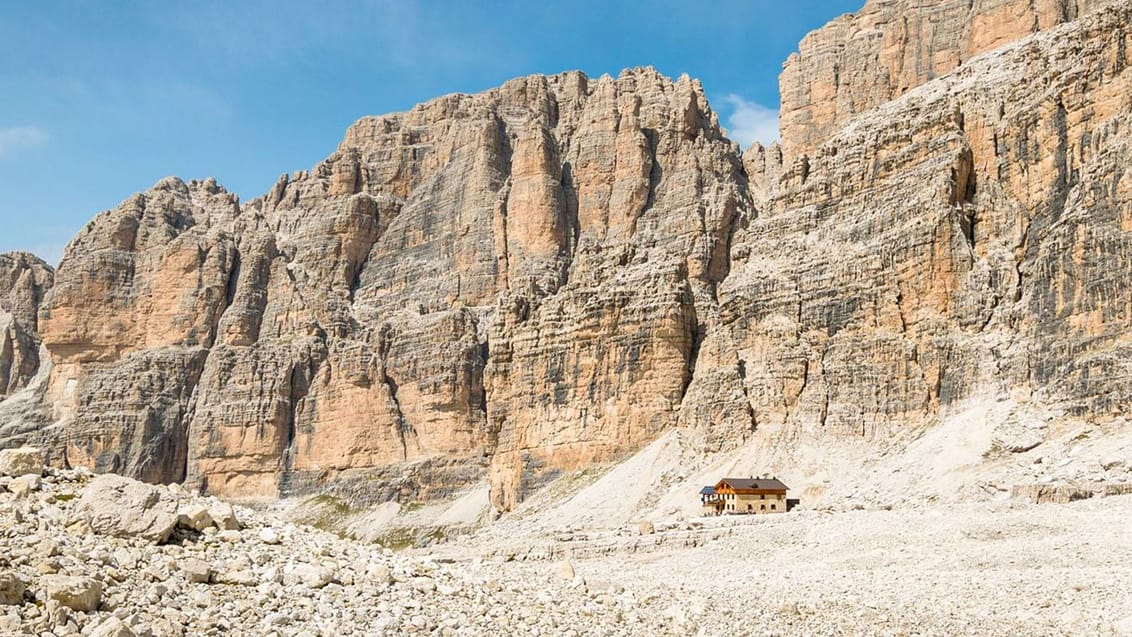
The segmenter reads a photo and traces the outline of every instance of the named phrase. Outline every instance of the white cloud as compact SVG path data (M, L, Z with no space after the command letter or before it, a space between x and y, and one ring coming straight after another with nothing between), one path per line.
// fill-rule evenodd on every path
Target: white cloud
M724 103L730 105L733 110L726 118L726 126L730 138L738 143L744 148L748 147L757 141L766 144L779 140L779 112L775 110L754 102L749 101L735 94L730 94L724 97Z
M35 147L45 143L50 136L43 130L34 126L20 126L0 129L0 158L3 158L11 152L17 150Z

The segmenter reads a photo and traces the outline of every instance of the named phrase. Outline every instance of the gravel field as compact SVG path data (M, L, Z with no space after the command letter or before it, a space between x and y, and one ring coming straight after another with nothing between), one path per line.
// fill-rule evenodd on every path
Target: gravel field
M395 552L279 520L275 516L188 494L178 487L157 487L114 476L92 477L88 472L47 470L44 474L0 477L0 635L119 637L222 635L326 636L355 635L1132 635L1132 495L1100 498L1066 504L1024 505L1013 501L955 507L828 512L802 511L776 516L707 518L592 529L567 529L501 537L497 527L434 547Z
M697 546L617 553L577 561L575 568L582 577L614 582L645 596L664 600L665 612L677 620L675 633L817 635L1091 635L1132 634L1132 496L1118 496L1063 505L975 506L941 509L893 511L806 512L737 521L728 534ZM514 579L536 577L538 565L516 564Z

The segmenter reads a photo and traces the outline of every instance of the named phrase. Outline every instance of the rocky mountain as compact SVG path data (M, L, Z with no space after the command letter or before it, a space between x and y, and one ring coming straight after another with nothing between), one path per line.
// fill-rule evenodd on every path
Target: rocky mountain
M1072 418L1119 427L1132 392L1128 345L1132 275L1132 141L1131 2L1088 0L871 1L806 38L783 72L783 145L740 150L721 128L698 82L637 69L592 80L579 72L521 78L482 94L445 96L399 114L364 118L351 127L336 152L311 170L284 177L263 197L243 203L212 181L165 180L95 218L70 244L51 284L51 270L24 257L0 257L0 328L11 314L0 354L0 419L20 400L21 427L0 425L0 447L32 442L49 449L52 462L191 486L225 497L270 497L325 489L363 501L427 499L487 479L495 508L506 510L561 473L623 457L677 426L691 433L704 453L755 441L764 464L789 470L798 449L853 449L920 434L973 399L1002 402L1009 419L1040 442L1050 423Z

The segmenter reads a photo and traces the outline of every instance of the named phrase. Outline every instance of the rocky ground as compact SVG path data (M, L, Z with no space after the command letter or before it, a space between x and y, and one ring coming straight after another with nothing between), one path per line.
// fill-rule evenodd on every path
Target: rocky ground
M1099 498L1062 505L1010 501L953 507L829 512L803 511L780 516L712 518L640 524L613 529L565 528L524 537L500 535L498 525L457 541L398 553L280 520L272 515L188 494L177 487L154 487L115 476L93 476L87 471L42 470L35 457L0 451L0 480L0 635L84 635L102 637L189 635L636 635L641 634L1132 635L1132 496Z

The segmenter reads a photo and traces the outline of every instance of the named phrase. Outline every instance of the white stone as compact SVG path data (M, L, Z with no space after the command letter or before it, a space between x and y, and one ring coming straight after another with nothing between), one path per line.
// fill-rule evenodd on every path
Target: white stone
M334 572L330 569L321 565L301 564L295 567L291 575L299 582L311 588L320 588L324 587L334 580Z
M209 514L216 526L223 530L239 530L241 527L232 505L224 502L219 502L209 505Z
M20 447L20 448L0 450L0 475L16 477L28 474L42 475L46 460L44 452L38 448L30 447Z
M78 505L79 511L87 515L92 529L97 533L119 537L137 537L156 543L164 542L170 535L178 522L178 500L165 489L113 474L105 474L97 477L88 484Z
M178 516L178 526L196 531L201 532L206 528L213 526L214 522L211 515L208 507L200 503L187 503L180 508Z
M573 580L576 574L573 564L568 560L563 560L558 563L555 568L555 572L558 577L563 580L569 581Z
M21 478L16 478L9 481L7 488L16 498L22 498L26 497L30 494L31 490L30 484Z
M182 560L178 564L179 568L189 582L194 583L209 583L212 573L212 569L207 563L199 559L193 558L187 558Z
M136 633L132 629L116 616L111 615L105 620L100 623L89 633L88 637L136 637Z
M90 612L98 609L100 603L103 588L101 582L88 577L57 575L47 575L40 578L40 583L43 587L47 599L72 610Z
M216 575L216 579L217 583L244 586L254 586L258 584L260 580L252 570L227 570Z

